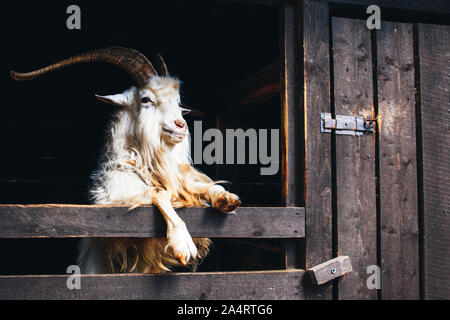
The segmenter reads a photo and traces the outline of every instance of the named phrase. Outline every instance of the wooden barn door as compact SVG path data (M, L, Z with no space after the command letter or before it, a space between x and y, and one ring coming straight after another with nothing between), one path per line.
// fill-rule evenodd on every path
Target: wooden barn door
M327 286L308 292L308 299L415 299L432 297L431 288L437 288L438 295L449 288L449 272L442 270L442 265L448 265L449 151L448 111L449 93L449 27L382 21L380 30L368 30L366 20L333 16L327 3L303 0L304 89L306 136L306 254L307 268L335 256L346 255L350 257L354 271ZM359 136L344 134L338 128L330 133L321 133L321 117L322 113L330 113L333 119L340 116L355 116L377 121L375 130ZM375 282L375 268L370 266L380 266L381 290L370 288ZM439 284L436 276L440 273L444 283Z
M419 46L417 50L419 65L420 84L419 93L420 109L418 113L421 138L419 146L423 158L420 176L422 180L422 187L423 199L421 203L423 214L423 293L425 299L450 299L450 143L450 26L419 24L417 28L417 38Z

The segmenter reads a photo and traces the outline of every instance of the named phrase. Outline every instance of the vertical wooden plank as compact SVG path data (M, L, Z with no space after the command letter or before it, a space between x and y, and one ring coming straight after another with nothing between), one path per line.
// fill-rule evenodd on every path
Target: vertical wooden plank
M282 20L282 43L281 47L282 65L281 75L282 89L281 125L282 181L282 200L284 206L299 206L304 204L303 193L303 185L304 151L301 138L302 114L301 112L299 82L299 51L300 47L299 38L297 12L297 3L287 3L281 8ZM300 261L300 240L285 240L284 243L285 248L286 268L296 268L304 266L304 262Z
M304 151L299 140L302 125L301 120L300 90L299 83L299 68L300 64L299 57L300 43L298 34L297 11L297 7L296 3L287 3L283 6L282 59L282 121L281 125L282 131L281 137L282 143L282 162L281 166L282 170L282 194L285 206L300 206L303 202L303 174L302 170L304 159L302 156Z
M419 299L418 199L417 194L417 178L415 108L414 73L414 59L412 25L400 23L383 22L383 27L377 33L379 124L380 202L381 264L382 274L382 299Z
M368 289L366 284L367 276L366 270L368 266L377 264L377 221L375 167L375 133L358 137L342 135L336 135L336 169L338 250L340 255L346 255L350 257L354 272L348 274L339 281L339 299L377 299L377 291ZM366 21L342 18L332 18L335 111L336 115L355 115L370 119L374 117L375 113L373 102L373 84L371 38L371 34L366 25Z
M311 0L304 0L303 5L303 34L304 56L304 98L305 120L306 158L306 256L307 268L312 267L332 258L332 194L331 161L331 136L320 132L320 114L324 112L330 112L330 77L329 44L329 11L328 4ZM317 288L308 287L306 294L308 299L332 299L332 288L328 285Z
M450 177L450 132L449 128L450 118L450 26L418 25L420 72L421 120L422 135L423 171L424 247L424 298L429 299L450 299Z

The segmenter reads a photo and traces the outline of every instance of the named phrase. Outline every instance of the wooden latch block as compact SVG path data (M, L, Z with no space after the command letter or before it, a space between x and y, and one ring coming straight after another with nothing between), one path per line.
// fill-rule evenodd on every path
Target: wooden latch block
M321 285L334 279L341 276L353 271L350 259L348 256L340 256L313 267L307 270L312 279L317 285Z

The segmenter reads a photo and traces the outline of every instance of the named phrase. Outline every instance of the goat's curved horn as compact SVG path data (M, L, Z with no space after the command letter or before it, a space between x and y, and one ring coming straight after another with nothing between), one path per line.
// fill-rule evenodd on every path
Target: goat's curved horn
M118 47L111 47L103 49L95 50L74 56L34 71L26 73L20 73L13 71L10 72L11 77L17 80L31 80L40 75L60 69L77 63L104 62L113 64L121 68L131 75L138 86L140 87L144 86L150 77L157 74L157 73L150 61L141 53L134 49Z
M153 60L155 63L155 67L159 75L164 76L168 76L168 69L162 56L160 55L162 54L156 53Z

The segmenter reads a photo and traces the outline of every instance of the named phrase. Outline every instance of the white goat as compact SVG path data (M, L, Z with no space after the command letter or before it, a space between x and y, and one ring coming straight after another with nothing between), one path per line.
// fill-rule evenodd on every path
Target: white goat
M142 205L155 205L161 212L167 224L167 239L156 238L142 239L135 238L93 239L83 239L80 247L79 264L83 273L140 272L155 273L167 271L172 267L182 265L195 265L209 252L210 240L205 238L191 238L185 224L173 209L184 206L205 206L209 204L224 212L233 212L241 203L236 195L228 192L192 166L189 154L188 127L182 115L187 110L181 107L178 80L168 75L167 68L161 56L157 54L154 61L157 70L141 53L133 49L113 47L81 54L29 73L17 73L11 70L11 76L17 80L28 80L40 75L75 63L94 62L108 62L120 67L129 73L138 85L120 94L105 96L97 96L101 101L121 106L111 121L104 156L99 168L93 175L93 186L90 191L93 203L104 205L108 204L129 206L133 208Z

